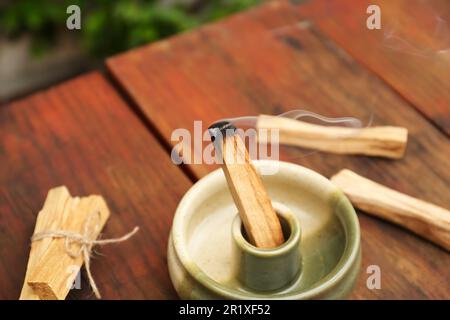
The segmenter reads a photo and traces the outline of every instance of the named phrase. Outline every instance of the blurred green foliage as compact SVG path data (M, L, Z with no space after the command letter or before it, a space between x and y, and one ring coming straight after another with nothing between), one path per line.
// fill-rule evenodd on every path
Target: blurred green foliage
M160 0L14 0L0 5L0 35L12 38L25 34L31 34L33 39L33 51L37 54L42 54L55 43L58 33L64 31L75 33L88 53L97 57L103 57L171 35L194 27L209 21L217 19L246 8L262 1L263 0L214 0L172 1L170 5L162 4ZM81 30L69 31L65 28L68 15L65 10L72 4L80 5L82 26Z

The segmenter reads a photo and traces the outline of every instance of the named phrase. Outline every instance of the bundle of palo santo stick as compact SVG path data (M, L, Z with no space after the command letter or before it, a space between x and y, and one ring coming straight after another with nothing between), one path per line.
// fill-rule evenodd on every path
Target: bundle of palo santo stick
M125 241L137 231L137 226L133 231L121 238L102 240L96 240L110 215L106 202L101 196L95 195L84 197L72 197L65 186L60 186L49 191L43 207L38 215L31 244L31 248L24 282L20 296L20 300L55 299L65 299L84 262L91 286L98 299L100 294L91 275L89 266L91 249L94 244L100 244Z

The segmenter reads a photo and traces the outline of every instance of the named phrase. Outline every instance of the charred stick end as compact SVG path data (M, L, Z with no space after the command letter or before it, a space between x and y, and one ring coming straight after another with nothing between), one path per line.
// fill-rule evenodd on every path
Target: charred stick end
M227 136L231 136L235 134L237 129L234 125L227 121L220 121L211 125L208 129L211 139L212 143L213 142L217 140L217 138L222 138Z

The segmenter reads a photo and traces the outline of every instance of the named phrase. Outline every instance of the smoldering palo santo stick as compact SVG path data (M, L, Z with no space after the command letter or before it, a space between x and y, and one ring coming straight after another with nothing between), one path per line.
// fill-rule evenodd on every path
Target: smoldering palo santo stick
M261 178L252 164L244 143L240 137L236 132L236 128L230 123L225 121L216 123L209 127L209 132L217 152L222 160L222 168L225 174L228 185L235 203L237 207L247 235L250 242L254 245L261 248L273 248L282 244L284 239L280 222L262 182Z

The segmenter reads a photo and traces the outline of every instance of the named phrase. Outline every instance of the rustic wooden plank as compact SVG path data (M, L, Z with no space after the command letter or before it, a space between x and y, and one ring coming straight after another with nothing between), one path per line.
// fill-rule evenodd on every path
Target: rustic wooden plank
M32 234L38 212L42 208L48 189L65 184L73 195L102 194L112 212L104 231L104 238L121 236L138 225L141 229L133 238L123 243L110 245L94 249L104 255L93 257L91 269L103 297L107 299L129 299L176 298L170 282L166 262L166 246L173 213L180 199L191 183L177 166L172 164L168 155L156 140L102 76L97 73L91 73L25 99L0 108L0 274L1 282L0 299L18 299L23 281L30 247L29 239ZM94 298L83 272L82 290L72 290L68 298Z
M342 0L315 0L299 7L300 13L311 20L324 34L337 43L349 53L376 73L416 107L422 113L450 136L450 2L446 0L430 0L426 1L414 0L361 0L356 1ZM369 5L378 5L381 10L381 29L369 30L366 26L366 20L369 15L365 12Z
M295 148L286 148L281 158L311 168L329 177L345 167L397 190L450 209L450 199L445 196L450 190L449 154L450 144L444 136L382 81L357 63L343 51L325 38L315 27L303 22L299 10L284 2L273 2L266 5L232 17L215 24L113 57L107 63L111 73L169 144L172 130L179 128L193 129L193 120L203 120L203 129L218 119L244 115L275 114L296 108L306 109L329 116L355 116L367 122L373 115L373 125L394 125L408 128L410 135L405 158L398 161L375 158L342 156L322 153L306 154ZM450 255L438 247L386 222L360 213L360 221L362 229L363 268L352 298L392 298L447 298L450 294L450 285L448 287ZM366 286L366 267L377 264L382 269L382 290L369 290ZM205 165L189 165L198 178L215 167Z

